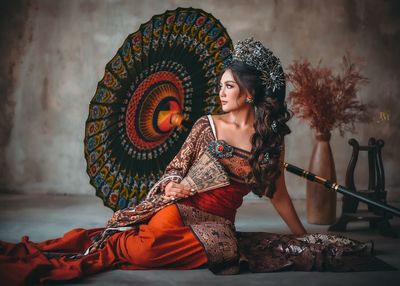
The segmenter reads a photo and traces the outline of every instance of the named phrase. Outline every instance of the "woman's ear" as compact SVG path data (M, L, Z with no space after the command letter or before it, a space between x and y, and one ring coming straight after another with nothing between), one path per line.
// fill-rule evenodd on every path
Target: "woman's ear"
M255 91L253 89L249 91L250 90L244 89L243 91L243 95L246 97L253 97L253 99L255 95Z

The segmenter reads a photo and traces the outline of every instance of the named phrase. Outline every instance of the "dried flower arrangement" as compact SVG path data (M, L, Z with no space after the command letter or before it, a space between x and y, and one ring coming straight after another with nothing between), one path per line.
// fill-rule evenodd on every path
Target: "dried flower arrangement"
M361 103L357 98L357 94L360 85L366 84L369 80L361 74L360 69L356 64L351 61L349 53L343 56L341 66L342 74L333 75L331 68L321 67L321 60L316 67L312 67L309 61L296 61L288 67L287 79L292 83L294 90L289 93L288 100L295 115L299 118L310 122L310 126L318 132L327 133L337 127L342 137L346 131L355 132L355 122L371 122L371 117L369 111L369 106Z

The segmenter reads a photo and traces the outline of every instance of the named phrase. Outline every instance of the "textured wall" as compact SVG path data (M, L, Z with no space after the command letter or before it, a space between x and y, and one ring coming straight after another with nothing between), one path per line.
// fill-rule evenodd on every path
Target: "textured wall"
M221 20L234 41L251 35L267 44L281 59L285 67L295 59L308 58L313 64L322 58L325 65L337 67L341 57L348 48L357 56L364 57L366 61L365 75L371 79L371 83L359 91L360 98L365 103L374 103L377 107L374 113L374 122L370 124L358 124L356 135L346 134L343 139L337 132L333 132L332 145L339 183L344 183L344 176L351 151L347 143L349 138L354 137L365 143L371 135L386 140L383 155L386 172L386 183L392 199L400 199L400 178L397 174L400 157L396 147L400 141L398 106L397 98L400 90L400 59L398 51L400 44L400 6L397 1L313 1L309 0L263 1L252 0L240 1L61 1L11 1L1 4L0 75L1 102L0 107L0 184L1 190L44 193L93 193L93 188L89 184L83 152L84 126L88 111L88 105L103 74L105 64L109 61L128 34L133 32L153 15L181 6L202 8ZM290 124L293 132L287 139L287 161L307 169L313 142L313 133L306 124L293 119ZM293 197L301 198L305 197L305 181L287 173L287 185ZM358 182L365 180L367 168L357 169ZM387 114L386 120L379 120L380 111Z

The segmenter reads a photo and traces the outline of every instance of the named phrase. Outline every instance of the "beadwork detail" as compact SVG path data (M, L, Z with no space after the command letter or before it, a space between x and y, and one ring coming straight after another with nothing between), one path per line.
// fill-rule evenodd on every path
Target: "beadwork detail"
M273 55L272 51L265 47L264 47L262 43L258 41L255 41L252 37L247 39L243 40L236 43L230 57L227 57L224 61L224 65L228 66L234 61L240 61L245 63L248 65L253 67L262 73L260 77L264 86L268 89L274 91L284 86L285 86L285 76L280 61L277 57Z
M274 133L278 133L277 124L275 120L274 120L271 125L271 129L272 129Z
M229 158L233 156L233 147L227 144L225 141L221 140L211 140L207 148L210 154L215 157L218 158Z
M264 155L263 162L269 164L270 162L269 163L270 157L269 151L268 153L267 151Z

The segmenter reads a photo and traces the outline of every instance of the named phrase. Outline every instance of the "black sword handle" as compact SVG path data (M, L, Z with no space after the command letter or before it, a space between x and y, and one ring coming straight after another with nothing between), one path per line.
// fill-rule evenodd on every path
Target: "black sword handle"
M347 188L329 180L325 179L305 170L285 162L284 161L283 167L289 172L299 176L305 178L310 181L319 183L323 185L327 188L338 192L358 199L363 202L377 207L391 213L392 214L400 217L400 209L394 207L389 205L369 198L359 193L352 191Z

